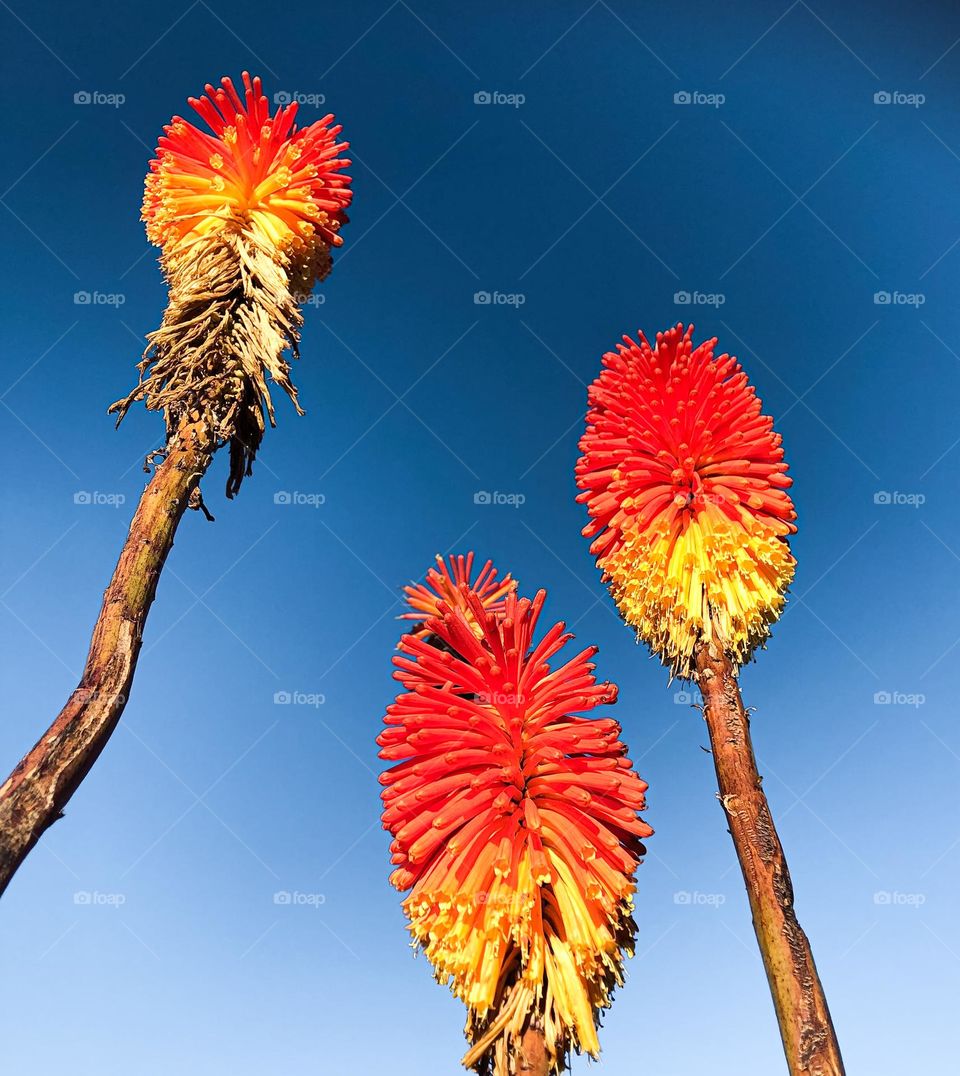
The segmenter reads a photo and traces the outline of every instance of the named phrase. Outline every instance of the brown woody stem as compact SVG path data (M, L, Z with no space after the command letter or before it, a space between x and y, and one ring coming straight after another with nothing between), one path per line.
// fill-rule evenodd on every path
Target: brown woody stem
M517 1069L518 1076L549 1076L551 1069L544 1033L540 1028L531 1025L524 1033L521 1042L521 1052Z
M46 829L62 815L63 809L100 754L119 721L128 698L141 645L144 626L164 563L173 543L175 532L192 495L217 449L216 440L204 422L184 423L168 443L165 460L156 470L141 498L96 623L81 681L54 722L0 788L0 894Z
M721 800L747 888L754 926L774 1002L789 1070L792 1076L843 1076L844 1068L831 1018L808 940L795 916L793 889L785 856L764 794L751 743L749 723L730 658L703 643L694 654L698 681L701 690Z

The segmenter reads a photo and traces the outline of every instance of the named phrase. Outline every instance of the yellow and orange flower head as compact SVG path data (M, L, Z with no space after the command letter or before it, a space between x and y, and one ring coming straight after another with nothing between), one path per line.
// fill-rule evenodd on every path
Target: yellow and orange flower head
M330 115L303 129L295 127L296 103L278 108L272 117L259 79L243 74L244 98L227 77L219 90L207 84L207 95L189 102L213 131L210 135L177 116L165 129L147 177L142 214L150 241L161 247L161 262L170 289L161 327L149 335L136 389L110 408L122 417L133 403L143 399L148 409L164 411L168 441L184 422L199 423L218 442L230 442L230 466L226 495L232 498L251 469L268 421L275 424L269 383L281 386L301 414L286 352L296 356L302 319L300 308L313 285L332 270L331 248L343 242L338 232L351 198L340 132Z
M623 977L623 952L631 952L636 927L631 915L636 869L651 830L640 817L646 785L633 770L615 720L582 715L616 699L616 687L595 681L592 646L551 669L551 661L572 637L559 622L537 641L533 639L546 592L530 600L509 592L500 611L490 611L477 593L463 591L463 605L441 602L424 624L439 646L410 634L402 638L394 675L404 690L387 710L380 755L396 765L383 774L383 827L392 833L392 885L411 892L403 903L414 945L423 949L436 974L468 1006L466 1067L502 1076L515 1072L522 1036L531 1027L541 1029L554 1070L559 1071L570 1048L598 1054L597 1020Z
M243 72L243 100L229 78L223 78L219 89L206 85L206 95L188 102L210 127L210 135L177 115L165 129L146 181L142 214L149 240L169 252L181 244L224 228L232 221L241 221L273 248L297 260L310 260L316 247L342 245L338 230L350 201L349 178L342 172L351 163L341 156L348 143L336 141L343 128L332 125L332 114L300 130L295 124L296 102L279 108L272 117L260 80Z
M693 347L692 328L679 325L657 336L653 349L641 333L638 343L625 336L616 353L603 355L604 370L589 389L589 410L577 468L578 501L586 504L591 520L584 532L624 619L677 676L693 677L693 650L700 639L721 645L736 664L742 664L765 638L783 606L796 564L785 539L796 530L781 440L737 361L726 354L714 357L715 338Z
M462 609L470 620L471 615L468 595L475 594L487 612L501 616L505 603L505 596L516 589L516 583L509 574L500 579L490 559L486 562L475 580L471 580L474 558L472 551L465 555L449 556L449 564L438 554L436 558L436 567L428 569L424 583L408 585L404 589L411 611L401 615L400 619L415 621L416 625L411 631L422 638L430 634L424 623L428 617L439 615L439 602L444 601L449 607ZM473 623L475 634L482 634L481 625Z

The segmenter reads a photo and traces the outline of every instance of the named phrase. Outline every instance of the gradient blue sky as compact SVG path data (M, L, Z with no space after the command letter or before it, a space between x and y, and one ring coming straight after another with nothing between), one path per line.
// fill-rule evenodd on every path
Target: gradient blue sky
M9 130L0 162L4 373L3 720L0 751L5 773L45 728L77 681L98 603L144 480L141 458L161 441L161 419L136 409L117 433L104 409L131 386L143 335L159 323L165 288L138 219L142 178L161 125L208 81L251 68L269 90L326 96L304 119L335 111L353 145L355 199L345 247L308 318L296 377L309 414L299 420L286 403L237 502L223 501L224 459L203 486L217 524L186 518L159 589L130 706L94 772L14 880L0 914L4 977L0 1024L9 1069L86 1074L458 1073L463 1012L408 949L380 828L375 740L390 693L399 586L422 575L436 551L473 549L549 595L547 613L600 647L599 672L621 686L617 715L649 789L650 855L638 874L639 951L602 1034L604 1074L780 1073L778 1034L698 714L619 622L587 553L572 475L587 383L620 334L690 319L742 359L785 439L799 514L796 591L766 653L742 675L759 758L850 1072L877 1075L951 1070L960 949L955 907L960 871L960 735L950 677L957 663L960 198L960 11L880 2L646 5L584 0L537 5L358 2L337 5L57 3L2 2ZM475 505L478 490L523 494L521 508ZM324 495L321 508L274 504L278 491ZM479 91L525 95L523 104L474 104ZM673 103L680 92L725 95L721 105ZM523 305L474 303L479 291L523 296ZM321 705L273 703L277 691L324 697ZM80 92L125 96L122 105L73 103ZM882 92L925 95L924 103L874 103ZM679 305L678 291L724 299ZM306 903L275 904L282 891L309 895ZM76 304L78 291L124 299ZM79 492L125 503L75 504Z

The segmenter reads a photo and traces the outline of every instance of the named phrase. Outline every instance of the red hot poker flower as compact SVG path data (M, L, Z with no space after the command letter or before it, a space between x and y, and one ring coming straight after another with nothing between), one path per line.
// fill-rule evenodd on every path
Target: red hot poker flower
M295 124L297 102L279 108L272 117L260 80L243 72L243 99L229 77L221 80L222 89L206 85L206 95L187 101L213 131L210 135L177 115L165 129L147 179L142 213L149 239L169 252L186 239L209 235L233 221L242 221L271 248L302 260L312 254L318 243L323 249L343 243L338 230L350 201L349 178L341 172L351 163L340 155L347 145L336 140L343 128L332 125L332 114L300 130Z
M653 348L642 334L603 356L603 371L590 388L587 423L576 477L592 521L583 532L624 619L675 674L698 680L722 804L750 897L753 921L774 1000L790 1072L842 1076L843 1063L809 943L796 918L788 867L761 783L736 674L779 615L796 565L786 539L796 530L782 443L740 365L726 353L714 358L715 339L692 345L692 328L680 324L657 337Z
M297 354L302 316L300 308L315 283L332 271L331 249L343 243L339 233L351 195L339 127L329 115L305 128L295 127L296 103L278 108L272 116L259 79L243 72L243 97L228 77L189 104L209 124L210 134L176 115L164 130L146 180L141 214L149 240L162 248L161 260L171 296L160 329L150 335L136 390L110 408L122 417L137 399L166 414L168 437L184 419L202 420L220 441L229 441L231 463L226 496L233 497L251 468L268 422L275 422L271 383L286 392L302 414L286 353Z
M379 738L382 758L398 763L382 775L385 827L394 835L392 884L410 892L404 903L415 945L423 948L440 982L447 982L468 1008L466 1032L472 1044L463 1064L483 1072L506 1073L531 1022L543 1026L548 1053L555 1068L571 1047L598 1054L597 1021L623 976L623 952L630 952L636 927L631 915L635 871L651 830L640 817L647 785L633 772L615 720L576 715L616 699L616 687L595 681L592 646L552 670L549 662L572 637L559 622L535 644L534 633L546 593L541 590L532 602L509 593L501 615L488 611L477 594L464 593L467 610L442 602L424 625L443 648L409 635L401 640L395 675L405 689L386 713L386 729Z
M714 357L715 339L692 346L692 327L677 326L657 336L654 349L641 333L638 344L626 336L616 352L603 355L604 369L589 391L590 406L576 477L591 519L583 534L594 539L591 548L623 616L648 646L680 676L693 677L693 651L698 641L717 639L737 665L745 661L780 613L795 564L785 538L796 530L781 439L736 360L725 354Z
M422 637L430 634L423 623L429 617L438 615L441 600L452 608L462 609L470 619L468 595L476 594L487 612L500 615L504 608L506 595L516 589L516 583L509 573L500 580L491 560L486 562L475 580L470 581L475 555L473 550L466 555L449 556L449 566L438 553L436 557L437 567L428 569L424 583L405 586L404 591L411 610L399 618L418 622L412 633ZM482 629L474 623L475 633L482 634Z

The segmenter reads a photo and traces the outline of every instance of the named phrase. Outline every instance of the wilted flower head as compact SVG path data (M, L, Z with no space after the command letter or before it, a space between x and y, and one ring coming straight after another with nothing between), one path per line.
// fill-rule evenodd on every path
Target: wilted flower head
M343 243L337 232L350 199L349 178L342 172L351 162L339 156L348 144L336 142L342 128L332 125L332 114L300 130L294 122L298 107L295 102L279 109L272 117L260 80L243 72L244 98L240 97L230 78L223 78L219 89L207 84L205 96L187 101L210 127L212 136L177 115L165 129L147 178L142 214L150 241L167 250L240 221L270 246L306 262L317 250Z
M340 156L347 144L336 141L341 129L329 116L300 131L294 124L297 104L278 108L272 118L259 79L243 74L245 97L242 101L229 77L222 79L222 90L206 85L207 96L189 102L210 126L212 136L177 116L165 129L147 178L142 213L149 239L162 248L161 261L171 294L161 327L149 335L136 390L110 407L122 417L134 401L144 400L148 408L165 412L168 438L185 422L202 424L205 437L231 445L227 497L233 497L248 474L263 437L266 420L275 424L269 381L281 386L301 413L285 352L296 356L302 317L299 307L316 281L331 272L331 247L342 244L338 231L351 197L344 169L351 163Z
M427 570L424 583L405 586L404 590L411 611L401 615L401 619L417 621L413 633L421 637L430 634L423 623L428 617L438 615L440 601L445 602L449 607L462 609L470 621L471 617L468 595L475 594L487 612L498 614L503 612L505 595L516 589L516 583L509 573L499 580L491 559L485 563L475 580L471 580L474 555L473 550L466 555L449 556L449 566L440 554L436 556L437 567ZM482 635L482 628L474 622L474 633Z
M540 591L532 602L508 593L501 615L489 611L475 592L464 595L466 609L441 602L425 626L444 648L407 634L393 663L403 691L387 710L386 729L378 739L382 758L398 763L382 775L385 826L393 835L394 887L412 891L404 903L414 944L423 948L439 982L446 982L468 1008L466 1033L472 1044L463 1063L481 1072L514 1073L521 1038L530 1026L542 1029L551 1062L558 1071L570 1047L598 1054L597 1018L622 978L623 952L630 952L636 927L631 915L635 871L650 829L640 818L646 785L633 770L615 720L577 715L616 699L616 687L595 681L592 646L551 670L550 661L572 637L559 622L536 643L533 638L546 592Z
M641 333L638 344L626 336L616 352L603 355L604 370L589 389L589 410L576 477L592 521L582 533L594 539L591 548L623 616L643 640L678 676L693 676L692 653L698 640L716 640L738 665L747 660L781 610L796 565L785 538L796 530L781 440L737 361L726 354L714 357L715 339L692 346L692 327L679 326L657 335L654 349Z

